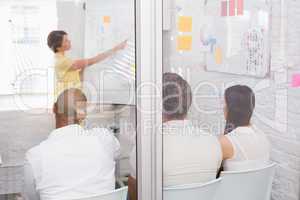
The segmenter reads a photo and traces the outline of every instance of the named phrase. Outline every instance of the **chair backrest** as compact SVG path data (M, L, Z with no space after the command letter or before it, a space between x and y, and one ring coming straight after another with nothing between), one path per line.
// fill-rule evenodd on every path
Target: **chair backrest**
M90 197L89 198L77 199L78 200L125 200L127 199L128 187L125 187L118 189L112 192L103 194L101 195Z
M216 192L219 188L221 184L222 179L220 178L205 184L191 184L178 186L166 188L164 188L163 197L164 195L164 200L185 200L183 199L190 200L214 200L215 198Z
M266 167L258 169L245 171L241 171L231 172L229 171L221 173L222 181L221 189L217 192L217 196L216 200L270 200L271 196L272 184L274 177L276 164L271 164Z

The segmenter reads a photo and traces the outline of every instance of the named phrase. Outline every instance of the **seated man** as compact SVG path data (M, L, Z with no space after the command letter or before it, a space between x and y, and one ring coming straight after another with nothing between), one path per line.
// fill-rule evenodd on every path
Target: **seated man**
M79 125L86 117L86 96L78 89L67 89L58 98L54 106L54 110L56 121L56 128L45 141L29 150L26 155L27 164L25 166L25 199L31 200L38 199L47 200L70 199L84 198L108 192L115 189L115 158L119 155L120 144L113 134L106 129L96 128L90 130L86 130Z
M164 187L186 184L199 183L204 183L212 180L216 178L217 173L222 161L222 156L220 144L217 137L203 131L196 127L187 119L187 115L192 102L192 92L188 83L178 75L173 73L165 73L163 76L163 154L163 183ZM129 179L129 193L133 200L136 200L136 193L135 174L133 171ZM135 170L135 162L132 161L131 168ZM136 156L133 151L133 156Z
M222 157L221 148L219 143L217 137L203 131L196 127L187 119L187 115L192 102L192 93L191 88L187 82L178 75L173 73L166 73L163 77L163 163L164 167L163 169L164 187L186 184L199 183L204 183L212 180L216 178L217 173L222 161Z

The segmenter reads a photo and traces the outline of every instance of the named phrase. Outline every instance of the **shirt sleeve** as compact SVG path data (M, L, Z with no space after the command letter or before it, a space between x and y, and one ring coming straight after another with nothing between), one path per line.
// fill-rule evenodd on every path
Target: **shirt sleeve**
M63 78L63 77L71 68L74 62L73 60L67 57L62 57L64 58L60 58L57 62L56 69L57 67L58 74L59 78Z
M24 200L40 200L40 198L38 193L36 190L35 177L34 179L33 170L31 165L27 160L24 166L24 189L22 197L23 195Z
M114 133L113 133L107 129L97 129L97 131L99 134L99 138L102 144L104 144L109 152L111 152L115 160L119 157L121 153L121 149L120 144L118 140L114 135Z

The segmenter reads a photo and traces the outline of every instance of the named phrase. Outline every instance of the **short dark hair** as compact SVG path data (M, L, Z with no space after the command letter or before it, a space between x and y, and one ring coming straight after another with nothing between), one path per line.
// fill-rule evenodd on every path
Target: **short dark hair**
M165 73L163 76L163 115L169 119L181 119L185 117L186 117L192 102L192 91L190 86L187 82L187 81L177 74L173 73Z
M66 35L68 34L64 31L60 30L56 30L51 32L50 33L48 36L47 43L49 48L55 53L59 52L58 51L57 48L61 47L62 45L64 35Z
M247 86L243 85L234 85L236 86L229 87L225 92L225 100L227 108L227 117L225 130L225 134L229 133L238 127L243 126L247 126L251 123L250 122L255 106L255 95L251 88Z

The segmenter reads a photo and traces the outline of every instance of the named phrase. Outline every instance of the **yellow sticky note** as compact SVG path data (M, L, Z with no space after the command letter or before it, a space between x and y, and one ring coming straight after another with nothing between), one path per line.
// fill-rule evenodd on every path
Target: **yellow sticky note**
M110 22L111 24L111 17L109 16L104 16L103 19L103 23L109 24Z
M190 51L192 48L192 36L178 36L177 39L177 50L180 51Z
M219 47L217 47L215 51L215 60L216 64L220 64L218 65L222 64L222 58L223 60L222 55L222 49Z
M183 32L192 32L192 17L186 16L181 16L180 18L179 16L178 23L178 31Z

